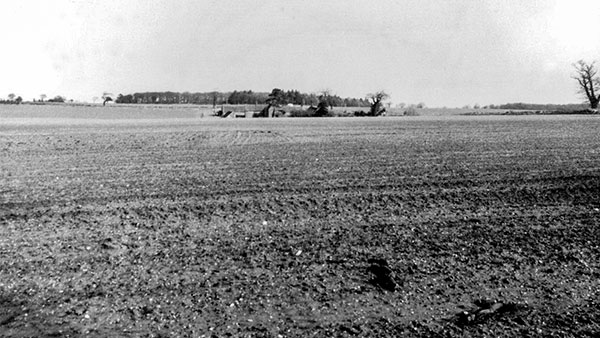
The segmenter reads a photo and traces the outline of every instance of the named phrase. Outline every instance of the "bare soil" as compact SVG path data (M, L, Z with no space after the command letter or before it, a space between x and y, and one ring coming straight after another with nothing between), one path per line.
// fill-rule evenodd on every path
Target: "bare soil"
M0 120L0 336L5 337L333 337L454 337L459 336L598 337L600 327L600 118L591 116L543 116L292 119L263 120L171 119L102 120L90 119L29 118Z

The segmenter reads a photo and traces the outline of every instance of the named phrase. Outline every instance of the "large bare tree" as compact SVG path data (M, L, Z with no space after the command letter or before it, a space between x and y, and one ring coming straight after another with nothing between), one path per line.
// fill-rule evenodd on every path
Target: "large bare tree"
M580 91L589 101L591 109L597 109L600 101L600 77L597 76L598 70L594 62L588 63L582 60L580 60L572 66L576 67L575 68L575 73L573 77L578 82Z

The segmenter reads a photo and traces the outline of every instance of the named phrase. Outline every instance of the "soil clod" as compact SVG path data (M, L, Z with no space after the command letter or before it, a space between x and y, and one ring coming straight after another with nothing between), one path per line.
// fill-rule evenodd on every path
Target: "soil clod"
M385 259L369 259L370 266L368 267L368 271L374 276L370 281L370 283L378 287L388 291L395 292L398 286L396 276L394 272L390 267L388 263Z
M509 302L506 303L493 301L486 299L482 300L477 300L472 303L477 307L469 311L463 311L457 314L455 319L456 324L460 326L466 326L480 324L495 318L498 319L505 316L515 317L513 319L517 321L525 321L519 315L519 313L527 308L523 305Z

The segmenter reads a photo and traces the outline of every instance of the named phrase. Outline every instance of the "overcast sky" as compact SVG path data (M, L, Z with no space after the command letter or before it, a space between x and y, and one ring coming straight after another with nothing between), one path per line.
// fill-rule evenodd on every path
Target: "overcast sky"
M240 90L269 91L274 87L311 92L327 89L343 97L364 97L367 93L383 89L390 93L393 102L424 103L431 107L495 104L510 102L555 103L581 102L572 75L572 63L580 59L600 59L600 0L526 0L450 0L446 1L408 0L302 0L53 0L17 0L2 3L0 22L2 36L0 98L14 92L28 101L41 94L62 95L76 100L89 101L103 92L128 93L147 91L225 91Z

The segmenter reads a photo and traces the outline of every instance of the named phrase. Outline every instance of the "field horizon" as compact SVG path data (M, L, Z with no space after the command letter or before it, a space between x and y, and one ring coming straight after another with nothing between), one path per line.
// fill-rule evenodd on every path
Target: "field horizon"
M212 105L172 104L111 104L104 106L100 103L26 103L19 105L2 105L0 111L0 119L29 118L56 118L79 119L158 119L181 118L216 118L213 113L221 109L221 104L213 109ZM510 111L518 112L532 110L505 109L463 108L415 108L416 116L455 116L471 114L498 115ZM238 111L259 111L266 106L262 105L224 105L225 111L231 110ZM332 111L338 114L344 112L351 114L357 111L368 111L369 107L333 107ZM391 107L386 107L387 117L398 116L403 116L407 108Z

